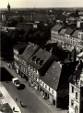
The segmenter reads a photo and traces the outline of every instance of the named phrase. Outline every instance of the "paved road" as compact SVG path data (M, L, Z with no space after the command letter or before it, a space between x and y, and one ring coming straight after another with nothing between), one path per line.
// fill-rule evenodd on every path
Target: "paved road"
M32 92L30 88L26 87L25 89L21 90L16 89L15 85L14 87L13 85L10 81L10 83L4 83L6 82L3 83L6 88L11 95L14 99L17 98L18 98L18 104L21 99L22 103L25 107L24 106L25 112L26 113L52 113L52 112L39 98L33 93Z
M22 111L22 113L64 113L68 112L65 110L55 109L55 107L44 102L45 100L42 99L36 92L37 91L31 90L33 89L29 87L25 82L25 80L23 80L19 79L26 85L25 89L21 90L17 90L16 87L11 83L13 82L5 83L7 82L3 82L4 85L10 94L14 99L17 98L18 98L17 104L21 107ZM22 104L26 106L23 108L20 106L19 101L22 101ZM12 74L16 75L15 74L15 72L14 74L12 70ZM4 63L3 64L4 66Z

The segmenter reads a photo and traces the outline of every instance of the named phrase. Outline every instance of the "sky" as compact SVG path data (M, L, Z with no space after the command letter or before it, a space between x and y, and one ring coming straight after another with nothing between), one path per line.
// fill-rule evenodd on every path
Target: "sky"
M42 7L56 7L54 8L59 7L83 7L83 0L0 0L0 8L6 8L8 3L9 2L11 6L11 8L30 8L31 6L31 8L35 7L39 7L37 8Z

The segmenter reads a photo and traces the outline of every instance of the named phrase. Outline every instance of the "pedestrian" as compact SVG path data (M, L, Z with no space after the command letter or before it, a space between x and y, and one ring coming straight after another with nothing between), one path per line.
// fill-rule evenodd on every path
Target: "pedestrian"
M21 100L20 102L20 106L22 104Z
M15 111L15 107L13 107L13 111Z
M30 88L30 84L29 82L29 86Z

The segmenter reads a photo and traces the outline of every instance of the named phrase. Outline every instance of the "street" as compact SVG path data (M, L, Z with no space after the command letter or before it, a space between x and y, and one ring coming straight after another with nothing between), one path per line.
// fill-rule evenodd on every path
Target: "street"
M40 95L39 97L39 93L38 95L35 90L34 90L30 87L29 87L27 82L24 81L26 80L23 80L20 76L19 78L21 82L21 83L25 84L25 88L23 89L17 89L14 85L13 83L12 85L12 81L8 82L2 81L4 82L2 82L5 87L9 93L16 102L21 109L22 111L22 113L65 113L68 111L66 110L56 109L55 106L49 104L45 102L45 101ZM6 75L5 76L7 75L2 73L1 76L2 76ZM20 101L21 101L23 106L21 106ZM13 75L14 75L16 74L12 71ZM6 69L7 69L9 68L7 68L5 64ZM11 70L13 69L9 69L10 70ZM10 77L10 74L9 75Z
M21 90L16 89L16 87L10 82L11 83L7 83L3 82L4 85L10 94L14 99L17 98L18 99L17 102L18 104L21 100L22 102L22 104L25 105L24 110L25 108L25 113L29 113L27 112L32 113L52 113L49 108L48 109L46 105L42 103L43 102L39 100L41 99L37 98L37 96L35 96L35 94L31 92L30 88L26 87L25 89Z

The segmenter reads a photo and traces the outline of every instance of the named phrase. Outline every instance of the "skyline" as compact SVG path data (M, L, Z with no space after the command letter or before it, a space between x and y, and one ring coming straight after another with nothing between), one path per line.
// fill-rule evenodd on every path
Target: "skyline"
M7 8L7 4L9 3L12 9L13 8L35 8L33 7L38 8L44 8L42 7L47 8L49 8L52 7L50 8L54 7L52 8L63 7L83 7L83 1L81 0L44 0L46 1L42 0L31 0L33 1L29 0L0 0L0 8Z

